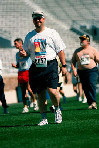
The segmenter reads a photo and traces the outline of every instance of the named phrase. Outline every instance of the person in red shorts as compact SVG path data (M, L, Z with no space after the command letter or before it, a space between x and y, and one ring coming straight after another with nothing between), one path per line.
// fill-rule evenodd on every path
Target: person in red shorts
M32 62L30 58L28 57L24 57L20 56L20 50L22 50L23 40L20 38L18 38L14 40L14 44L17 49L19 49L19 52L16 53L16 59L17 63L16 65L12 63L12 67L18 68L18 82L21 88L22 94L22 98L24 107L22 113L30 112L29 111L29 110L27 106L27 102L26 91L27 89L34 103L34 110L38 110L38 107L37 102L35 98L35 96L32 91L29 84L29 69L31 65Z

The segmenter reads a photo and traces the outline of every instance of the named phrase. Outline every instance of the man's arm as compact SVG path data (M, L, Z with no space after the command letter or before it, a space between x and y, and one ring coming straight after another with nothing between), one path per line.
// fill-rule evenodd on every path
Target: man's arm
M94 57L95 63L96 61L99 65L99 53L95 48L94 51Z
M22 49L19 54L21 54L19 55L25 57L29 56L26 51L22 48Z
M58 55L60 60L62 64L62 75L66 75L67 71L66 67L67 65L66 64L64 51L62 49L59 53L58 51Z
M76 63L77 62L76 59L76 53L74 52L71 62L71 68L73 72L73 74L76 78L77 76Z
M12 67L17 68L19 68L19 63L16 64L16 66L13 62L12 65L11 63Z

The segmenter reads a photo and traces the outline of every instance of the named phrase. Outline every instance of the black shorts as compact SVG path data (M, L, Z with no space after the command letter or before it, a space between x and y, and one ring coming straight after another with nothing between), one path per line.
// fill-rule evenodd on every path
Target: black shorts
M59 77L58 79L58 64L56 59L55 59L53 60L52 60L47 63L47 67L36 67L34 63L32 64L29 70L29 80L30 86L34 94L36 93L40 93L42 90L47 89L47 87L55 89L57 89Z

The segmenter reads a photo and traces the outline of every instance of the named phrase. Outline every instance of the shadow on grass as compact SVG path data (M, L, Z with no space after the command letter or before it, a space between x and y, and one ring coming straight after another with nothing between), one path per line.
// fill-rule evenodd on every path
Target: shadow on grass
M76 109L72 108L74 109L65 109L64 111L64 108L62 112L66 111L79 110L88 110L88 108L77 108L79 109L75 108Z
M29 127L33 126L31 127L36 126L41 127L43 126L38 126L38 124L28 124L30 125L27 124L25 125L11 125L7 126L9 125L5 126L7 125L3 126L0 126L0 128L10 128L23 127ZM56 123L48 123L48 125L54 125L58 123ZM46 123L46 125L47 125L47 124ZM45 125L44 124L44 126L45 126Z

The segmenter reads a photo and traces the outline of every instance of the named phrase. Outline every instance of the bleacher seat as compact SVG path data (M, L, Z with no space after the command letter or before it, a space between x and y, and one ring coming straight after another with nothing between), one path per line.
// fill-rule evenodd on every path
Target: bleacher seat
M77 0L49 0L51 1L45 0L16 0L0 0L0 36L6 39L10 39L12 47L8 48L0 48L0 57L3 63L3 73L15 73L18 71L11 67L11 61L15 62L15 55L17 51L15 48L11 48L13 47L13 42L15 38L20 37L24 40L25 37L27 33L33 29L34 29L34 25L33 24L31 15L34 10L37 9L41 9L45 12L46 20L47 20L45 23L48 27L56 29L59 33L65 43L67 47L66 51L65 49L66 58L69 62L75 49L79 47L79 35L73 32L71 29L72 24L73 20L78 21L83 21L87 23L87 22L92 20L94 21L99 20L99 1L95 0L85 0L81 1ZM91 46L92 44L95 48L99 49L99 44L92 41Z

